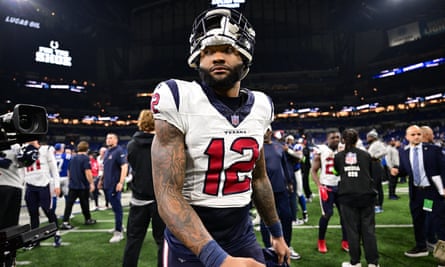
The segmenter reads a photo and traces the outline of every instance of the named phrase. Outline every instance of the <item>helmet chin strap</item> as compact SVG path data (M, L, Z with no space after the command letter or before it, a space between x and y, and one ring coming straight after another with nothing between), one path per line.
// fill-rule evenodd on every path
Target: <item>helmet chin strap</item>
M248 66L245 64L243 64L243 70L241 74L241 80L243 80L247 75L250 69L249 66Z

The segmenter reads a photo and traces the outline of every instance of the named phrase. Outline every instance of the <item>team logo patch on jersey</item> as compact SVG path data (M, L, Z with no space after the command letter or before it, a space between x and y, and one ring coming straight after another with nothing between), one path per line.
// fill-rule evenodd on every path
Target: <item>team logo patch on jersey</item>
M234 126L238 126L240 122L239 117L238 115L231 115L231 124Z
M348 152L345 157L345 163L348 164L356 164L357 162L357 157L356 153Z

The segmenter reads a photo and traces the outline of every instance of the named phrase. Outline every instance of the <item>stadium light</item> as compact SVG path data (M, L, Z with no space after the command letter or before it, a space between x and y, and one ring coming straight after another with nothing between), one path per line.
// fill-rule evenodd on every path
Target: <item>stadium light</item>
M371 77L374 79L377 79L398 75L403 73L420 69L435 67L436 67L440 65L445 64L445 58L441 57L442 58L438 58L431 60L429 60L401 67L397 67L393 69L389 70L384 70L379 73Z
M220 7L235 8L239 8L240 6L240 4L245 3L245 0L212 0L211 3L214 6Z

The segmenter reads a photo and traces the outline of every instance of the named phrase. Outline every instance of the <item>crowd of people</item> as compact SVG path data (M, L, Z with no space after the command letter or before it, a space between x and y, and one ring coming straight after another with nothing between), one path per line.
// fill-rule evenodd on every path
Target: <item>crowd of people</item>
M88 141L80 141L73 151L61 144L47 145L42 140L29 142L23 147L14 145L0 156L0 174L9 178L0 180L0 190L6 199L0 206L0 227L7 227L18 223L17 207L22 199L21 192L25 181L25 198L32 228L39 227L39 207L58 230L54 237L54 247L62 246L60 231L73 229L70 218L75 200L79 199L85 225L97 224L88 207L92 197L96 210L111 205L115 223L110 244L125 240L123 221L122 193L127 177L131 174L131 197L123 262L123 266L137 266L140 252L150 221L158 249L157 266L266 266L272 252L274 264L285 266L303 257L292 248L292 227L310 221L306 203L314 200L315 196L310 189L310 175L317 188L320 207L316 245L319 253L328 253L327 227L336 208L340 216L341 240L339 247L350 255L350 261L343 263L343 267L361 266L360 260L362 243L368 267L380 266L375 229L375 215L383 212L384 198L382 184L386 180L390 182L389 200L399 200L395 190L400 177L408 177L410 209L414 226L415 246L404 253L408 258L427 256L438 240L445 240L445 202L444 198L445 172L444 155L440 147L432 144L430 127L411 125L405 131L406 147L393 138L385 145L375 128L366 133L366 140L362 142L354 129L327 132L325 142L310 145L305 137L271 130L274 115L273 102L263 93L241 88L241 81L247 74L252 61L255 38L255 30L242 14L232 9L218 8L204 12L195 19L190 40L191 52L187 63L197 70L201 79L199 83L172 79L160 83L152 95L151 110L141 110L137 130L126 148L120 146L118 134L108 133L97 155L90 153ZM262 244L257 240L250 214L253 207L259 212ZM65 211L60 225L53 207L59 201L65 201ZM1 259L8 267L13 265L14 253ZM105 206L99 206L100 189L104 193ZM40 246L36 241L28 249Z

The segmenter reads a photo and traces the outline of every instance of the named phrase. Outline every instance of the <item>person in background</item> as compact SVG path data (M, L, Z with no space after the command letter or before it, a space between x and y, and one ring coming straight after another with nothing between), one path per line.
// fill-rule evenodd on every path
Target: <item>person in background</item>
M88 154L90 162L91 169L91 173L93 177L94 185L94 190L92 191L90 195L95 204L95 209L93 209L97 211L100 210L98 198L99 196L99 191L97 187L99 179L99 164L95 156L95 154L93 151L89 151Z
M63 218L63 222L61 228L68 231L74 227L69 222L69 220L75 200L78 198L84 218L84 225L91 225L96 224L96 220L91 218L91 215L89 207L89 200L90 192L94 192L94 182L90 163L90 159L88 155L89 145L87 141L80 141L77 147L77 154L70 160L69 173L69 190Z
M40 224L39 215L39 207L41 208L51 224L53 221L58 229L58 222L55 214L51 206L51 199L50 184L53 179L54 183L54 191L55 195L60 195L60 187L59 174L54 154L54 147L44 144L41 145L39 141L35 140L28 143L39 149L39 157L33 164L25 168L25 181L26 185L25 200L30 218L32 229L38 228ZM61 247L61 238L60 233L58 230L54 238L54 247ZM37 242L29 245L28 250L41 245Z
M99 151L99 155L97 157L98 167L99 165L98 178L100 178L96 181L95 182L95 187L98 190L92 193L95 194L97 193L98 203L99 205L99 197L100 193L99 189L100 189L98 185L99 185L99 181L102 179L103 175L103 164L105 153L107 149L106 147L100 147ZM109 202L107 196L104 191L104 195L105 205L103 209L108 209L109 207Z
M25 168L33 164L38 157L38 149L31 145L26 145L22 146L18 144L14 144L9 147L11 148L0 151L0 193L2 200L0 203L0 229L4 229L10 227L18 225L19 221L22 198L22 193L24 186L24 168ZM9 267L16 266L16 251L14 250L9 253L0 253L0 265L4 267Z
M304 223L308 222L308 214L306 206L306 199L303 192L303 184L301 170L301 161L303 158L303 153L301 144L294 144L295 138L291 135L285 136L285 143L283 147L286 156L287 168L289 172L289 176L292 177L292 189L289 194L291 207L292 220L294 225L300 225ZM302 220L298 219L297 214L297 198L300 205L303 216Z
M384 171L381 160L387 154L387 150L384 144L378 139L378 135L377 130L373 129L366 134L368 146L367 152L371 155L373 169L372 173L377 192L378 192L377 201L375 208L375 213L383 213L383 204L384 196L383 191L382 180L384 175Z
M53 195L53 199L52 208L55 213L57 206L57 198L63 196L65 200L65 205L68 194L68 190L69 192L68 185L69 181L68 180L68 170L69 162L71 158L71 154L69 149L68 153L65 152L65 144L61 143L56 143L54 146L55 152L55 156L57 167L59 172L60 180L60 184L61 192L59 196Z
M301 167L303 188L304 192L307 202L312 202L313 198L313 194L310 187L309 180L309 176L311 168L311 153L308 142L306 136L302 136L304 137L298 139L298 144L301 144L303 153L303 157L301 161Z
M300 259L302 257L291 247L292 233L292 213L291 208L295 208L296 213L296 207L291 204L290 195L296 200L296 195L293 194L295 181L293 170L293 166L288 166L287 150L283 150L283 145L277 140L273 140L272 135L272 130L269 128L264 136L264 154L266 165L266 171L271 183L274 196L275 204L283 229L284 238L291 252L290 257L296 260ZM260 226L263 242L268 249L271 245L270 233L262 220ZM288 149L294 152L292 148ZM285 144L284 148L288 147Z
M411 249L405 252L405 256L414 258L428 256L427 240L425 230L425 219L428 213L431 220L432 227L439 240L445 240L445 221L443 184L445 186L445 170L444 157L440 147L427 143L422 143L422 131L420 127L416 125L412 125L407 128L405 137L410 144L404 148L399 150L400 165L398 170L394 171L392 175L409 176L408 182L409 188L409 205L414 227L415 246Z
M420 127L422 132L422 142L427 143L434 144L434 133L430 126L425 125Z
M152 221L152 234L158 248L157 259L157 267L163 267L162 253L165 225L159 215L153 187L151 151L151 147L154 136L154 119L151 110L140 110L138 121L138 131L134 133L132 138L127 145L128 156L128 160L133 177L130 187L132 192L132 196L130 202L130 207L127 226L127 238L123 260L123 267L137 266L140 253L147 231L150 221Z
M399 157L398 148L396 147L397 141L395 138L392 138L387 146L386 145L387 150L387 154L385 155L388 172L389 180L388 187L389 199L392 200L398 200L399 198L400 197L396 195L396 187L397 185L398 177L391 174L391 173L395 171L392 169L398 169L399 165Z
M282 264L289 257L290 251L284 240L281 224L275 208L272 189L266 172L263 147L264 135L273 119L273 102L263 93L241 88L241 81L247 74L252 60L255 37L255 32L244 16L234 9L217 8L205 11L196 18L190 39L191 50L188 64L199 72L201 82L190 82L174 79L159 83L153 94L150 108L154 112L156 136L152 145L152 162L154 186L160 216L166 224L164 251L164 265L173 266L264 266L265 262L263 251L257 241L249 213L252 201L271 234L273 248L278 257L277 263Z
M65 146L65 150L66 158L69 159L70 159L76 154L74 150L73 152L73 149L70 148Z
M369 267L375 267L379 266L379 259L375 229L375 219L374 202L377 194L374 188L373 181L371 174L372 168L371 156L364 150L355 147L358 139L358 132L353 129L345 129L342 134L342 141L345 146L344 150L337 153L334 159L334 168L340 177L338 188L338 198L341 214L348 238L350 261L342 263L342 267L361 267L360 259L361 257L361 243L363 243L365 257Z
M425 220L425 228L426 242L428 250L431 252L433 251L435 246L437 242L436 231L433 224L432 225L432 220L431 213L426 213ZM425 125L420 127L420 128L422 132L422 142L425 143L434 145L434 133L432 129L428 126Z
M115 218L115 228L112 237L109 242L112 243L117 243L124 239L122 219L123 221L123 212L121 200L121 196L124 184L128 171L128 165L125 152L118 144L118 136L114 133L109 133L106 137L106 143L108 147L107 151L105 152L103 166L104 164L104 170L102 179L99 183L99 187L103 187L105 193L112 207Z
M340 140L340 133L337 131L331 131L327 133L327 140L326 144L319 145L317 148L314 148L314 157L311 172L312 178L316 184L319 190L321 211L322 213L319 221L318 246L318 252L327 254L328 250L325 238L329 221L333 214L334 213L334 203L340 214L340 205L338 202L338 188L339 176L334 173L334 155L338 152ZM345 251L349 251L349 248L346 231L342 222L342 216L340 216L340 220L342 235L341 248Z

